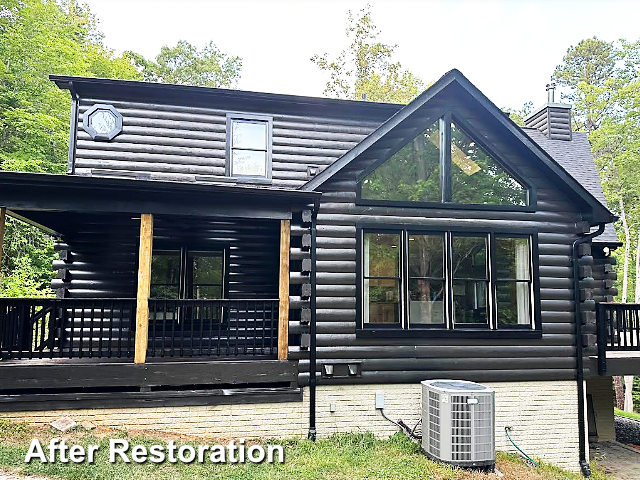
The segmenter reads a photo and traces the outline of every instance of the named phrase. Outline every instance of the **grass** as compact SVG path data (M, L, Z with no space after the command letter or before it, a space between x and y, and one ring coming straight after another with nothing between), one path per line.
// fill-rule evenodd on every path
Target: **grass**
M187 480L208 479L267 480L306 480L317 479L340 480L381 479L462 480L482 480L498 477L482 473L455 469L430 461L420 453L418 446L399 433L387 440L376 440L371 433L357 434L341 434L315 442L293 439L273 442L285 446L285 464L280 464L162 464L126 464L122 462L111 464L107 462L109 438L127 438L131 445L165 444L171 438L177 443L204 444L202 440L187 440L163 435L161 440L149 434L130 435L126 432L103 430L90 431L77 427L64 434L57 433L51 428L33 428L21 423L13 423L0 419L0 470L72 480ZM26 465L23 461L32 438L39 438L44 446L53 437L64 438L68 444L99 444L101 447L94 464L42 464L38 460ZM507 480L579 480L580 475L567 472L547 464L535 469L513 455L498 453L497 466ZM594 480L608 480L594 465ZM217 442L208 441L207 446Z
M614 411L615 415L616 415L636 420L640 421L640 413L624 411L614 407Z

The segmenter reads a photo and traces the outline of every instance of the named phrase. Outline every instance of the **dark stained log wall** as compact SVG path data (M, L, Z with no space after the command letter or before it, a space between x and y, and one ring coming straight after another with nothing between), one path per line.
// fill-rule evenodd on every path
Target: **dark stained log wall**
M187 220L157 215L154 226L154 249L171 249L187 243L197 250L229 248L229 287L228 298L277 298L279 227L278 221L206 220ZM66 242L57 245L63 259L54 261L54 268L59 270L58 278L53 280L52 287L58 290L59 295L75 298L135 297L136 283L138 232L136 226L137 219L121 217L107 217L90 220L82 216L78 221L78 232L68 236Z
M480 381L573 379L575 375L575 337L571 244L584 230L584 216L574 199L562 194L562 186L550 181L549 172L538 167L538 161L508 140L495 136L495 127L479 112L444 97L433 103L434 109L453 108L458 116L469 122L498 156L516 168L537 190L537 211L518 212L357 206L355 175L364 167L355 163L322 187L323 195L318 216L317 293L318 374L324 361L362 361L363 377L349 382L410 382L439 377L454 377ZM365 339L356 337L356 223L417 224L441 228L449 226L520 226L538 231L542 339L498 339L408 338L404 339L372 338ZM95 142L78 126L75 172L80 175L109 175L180 181L225 180L226 109L200 108L95 98L80 100L80 115L95 102L113 104L123 116L123 132L110 142ZM385 118L361 119L341 117L298 115L293 112L273 114L273 186L296 188L308 181L308 167L326 167L372 132ZM54 280L54 287L66 287L69 296L135 296L135 221L130 232L112 232L108 225L93 226L69 241L71 266L58 262L56 268L69 268L68 281ZM277 225L237 224L237 230L200 233L204 239L236 238L241 246L232 255L231 295L250 296L257 292L274 298L277 294ZM292 219L291 270L290 360L300 360L300 384L308 383L308 351L300 347L300 336L309 329L301 321L301 310L309 305L301 289L310 282L301 260L310 258L304 235L309 235L300 219ZM604 271L608 261L594 256L592 290L595 302L615 293L606 282L612 276ZM167 224L156 228L158 238L181 234L181 230ZM274 241L272 256L263 247L268 238ZM255 108L252 113L269 114L268 108ZM583 309L593 310L593 301L586 301ZM96 243L108 231L110 240Z
M187 181L210 180L209 176L225 178L226 110L187 107L165 104L123 102L106 99L81 99L78 123L75 173L80 175L123 176L150 175L149 179ZM343 118L314 117L291 114L275 114L273 118L273 186L298 188L309 179L307 167L324 168L352 148L381 123L383 119L367 121ZM123 132L109 142L93 141L82 128L83 112L96 103L113 104L123 116ZM252 111L258 113L269 115L269 111Z
M317 308L318 354L317 371L321 383L403 383L435 378L458 378L481 381L569 380L575 378L575 331L572 268L572 244L584 230L584 218L579 208L538 168L533 160L492 134L491 129L473 113L460 107L456 112L471 123L475 130L499 157L517 169L537 189L537 210L533 212L520 212L363 206L356 203L356 176L362 167L355 163L322 186L323 195L318 216ZM356 335L356 281L356 225L360 222L379 224L433 225L435 229L450 226L489 228L496 226L534 229L538 235L542 339L479 339L471 332L467 338L363 338ZM362 362L362 377L354 379L320 379L323 362L350 362ZM308 383L308 352L291 346L290 358L300 360L300 383ZM603 288L602 262L596 261L594 279L589 281L596 299ZM301 284L307 281L303 274L292 271L291 284ZM292 308L304 306L304 301L293 292ZM292 258L305 258L305 250L293 247ZM583 310L593 311L595 302L585 301ZM295 320L290 327L294 333L302 327ZM584 264L594 261L590 256L583 259Z

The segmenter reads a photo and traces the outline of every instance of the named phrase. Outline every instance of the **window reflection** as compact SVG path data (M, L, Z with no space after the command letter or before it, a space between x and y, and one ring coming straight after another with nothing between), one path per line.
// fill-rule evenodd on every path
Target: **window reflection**
M528 190L475 140L452 121L443 121L439 120L427 128L391 156L363 179L360 184L360 195L362 199L402 202L449 202L467 204L522 206L528 205ZM450 130L451 135L448 145L441 147L445 132L440 129ZM451 191L445 190L443 199L443 184L451 184ZM450 173L448 179L442 176L442 168ZM450 158L446 158L441 148L450 153Z
M451 127L451 167L452 201L456 203L509 205L525 206L527 202L527 193L525 188L504 170L501 166L470 137L452 122Z
M233 136L232 140L234 148L250 149L257 150L267 150L267 124L264 122L253 122L238 120L234 120L232 126L233 132Z
M454 324L465 324L488 325L488 301L487 294L489 281L487 263L487 237L457 236L452 234L452 276L453 304Z
M408 237L409 245L409 318L410 324L443 324L445 320L444 313L444 290L445 286L444 269L444 234L434 235L419 235L410 233Z
M418 202L441 202L440 171L439 127L437 121L417 136L392 156L363 180L361 193L362 198L369 199Z
M232 176L248 176L265 177L269 176L268 167L268 156L269 152L268 139L268 132L269 124L265 121L253 121L237 119L231 119L230 172Z
M364 266L363 301L363 317L364 323L381 324L400 324L400 234L365 233L363 258Z
M525 326L531 325L531 255L528 237L515 238L503 237L496 237L496 294L498 326L520 325Z

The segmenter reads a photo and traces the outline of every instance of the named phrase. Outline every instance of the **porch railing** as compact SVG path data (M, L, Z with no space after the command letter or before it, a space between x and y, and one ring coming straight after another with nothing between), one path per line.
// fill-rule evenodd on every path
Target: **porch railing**
M42 298L1 298L0 303L0 358L13 359L94 357L98 358L111 357L133 357L136 299L64 299Z
M245 356L261 356L274 357L277 353L278 299L171 300L149 299L149 336L147 357L192 357L213 356L222 357Z
M102 299L0 298L0 359L105 358L134 358L135 348L136 299ZM149 329L147 357L222 357L255 356L274 358L277 353L278 316L279 299L171 300L149 299Z
M597 325L598 355L598 367L600 374L606 373L606 351L640 351L640 304L604 303L598 303L596 317Z

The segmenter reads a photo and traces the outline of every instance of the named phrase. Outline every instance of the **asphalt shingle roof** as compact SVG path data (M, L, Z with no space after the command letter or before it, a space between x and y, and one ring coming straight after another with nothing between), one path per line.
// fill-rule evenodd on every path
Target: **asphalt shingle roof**
M523 131L544 150L603 205L607 206L607 202L603 191L586 133L582 132L572 132L572 141L558 140L552 140L535 128L524 127ZM619 242L616 231L612 224L607 224L604 233L593 240L597 242Z

